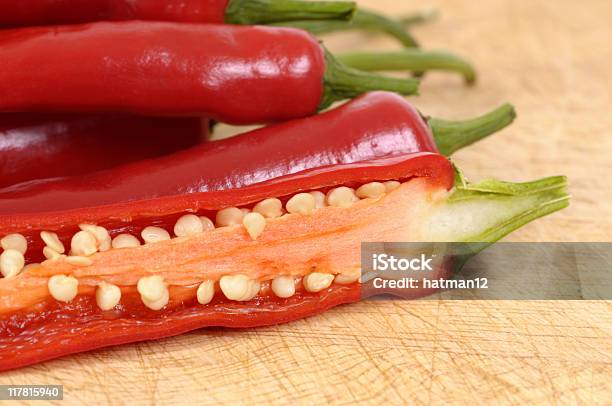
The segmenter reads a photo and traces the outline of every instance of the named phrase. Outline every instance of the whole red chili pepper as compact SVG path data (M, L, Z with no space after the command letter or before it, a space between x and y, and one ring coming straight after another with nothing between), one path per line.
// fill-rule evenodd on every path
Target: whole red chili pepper
M105 20L148 20L204 23L255 24L279 21L301 20L346 19L351 17L355 7L354 2L332 1L324 1L308 2L296 0L125 0L0 0L0 26L9 27L39 25L52 25L81 23Z
M108 116L40 114L17 113L0 115L0 188L25 181L85 174L140 160L168 154L199 144L208 133L208 120L196 118L154 118L127 116Z
M385 77L348 68L338 62L309 34L297 29L137 22L100 23L88 25L25 29L0 32L0 111L126 112L153 115L205 116L220 121L237 124L258 123L308 116L338 100L354 97L369 90L390 90L405 94L416 93L417 80Z
M412 105L396 94L385 92L373 92L364 95L336 109L305 119L299 119L256 130L223 140L210 142L167 156L68 179L50 179L21 184L0 190L0 213L8 215L82 209L116 203L201 192L235 189L303 171L309 168L367 161L372 158L419 152L439 152L448 155L503 128L513 121L515 114L511 106L505 105L477 119L460 122L453 122L436 119L425 120ZM152 211L156 209L135 207L124 215L135 216L140 211ZM34 220L28 216L27 222L31 224ZM88 218L96 223L102 219ZM0 235L5 231L0 223ZM39 224L43 229L51 224ZM93 185L86 189L82 185Z
M209 150L200 150L200 163L224 163L225 176L213 170L207 183L207 166L182 166L177 158L175 175L189 171L174 180L182 186L160 183L162 194L152 194L147 188L134 191L138 200L127 199L114 189L122 180L105 178L113 184L104 190L94 177L81 177L81 190L98 187L98 197L115 196L90 208L70 200L75 196L61 194L74 186L69 178L66 190L60 182L48 189L47 207L0 210L0 241L5 249L0 260L0 269L7 277L0 280L0 371L92 348L168 336L205 326L250 327L284 322L315 314L335 305L358 300L362 293L358 278L360 241L415 239L419 241L493 241L525 223L568 205L564 177L550 178L527 184L510 184L490 181L471 186L458 177L448 160L436 152L429 129L418 113L398 97L373 93L326 114L254 131L248 136L210 143ZM45 240L47 261L12 273L21 243L14 232L28 237L27 251L40 250L37 233ZM318 130L330 127L325 136L349 131L352 137L331 142L329 149L303 135L318 136ZM24 184L0 191L0 202L17 192L26 203L29 192L40 193L36 186ZM297 130L301 140L272 151L266 145L276 145ZM368 115L376 135L364 134L351 126L367 122ZM490 216L494 205L501 210L491 217L466 226L465 217ZM215 217L217 228L205 230L199 216ZM160 176L159 168L151 167L149 182ZM61 256L65 243L71 246L67 256ZM133 235L142 234L144 246ZM171 238L167 230L173 229L177 238ZM67 199L59 206L52 199ZM124 169L126 179L133 175Z

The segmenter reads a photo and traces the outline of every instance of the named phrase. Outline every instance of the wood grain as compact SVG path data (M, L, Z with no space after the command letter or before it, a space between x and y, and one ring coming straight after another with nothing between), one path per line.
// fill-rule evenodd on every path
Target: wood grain
M514 301L369 301L337 308L322 315L286 325L243 331L207 329L170 339L119 347L73 356L0 375L0 384L63 384L67 403L107 404L266 403L273 404L327 402L342 404L358 402L408 404L487 403L610 404L612 400L612 311L610 302ZM612 241L611 133L612 73L612 2L606 0L569 1L435 0L424 5L442 10L441 19L413 30L425 48L453 50L474 62L480 74L477 86L465 89L458 77L441 74L427 75L418 98L413 99L422 111L441 117L460 118L479 114L506 100L515 104L520 114L515 124L502 133L456 155L455 161L474 179L492 176L514 181L564 173L570 177L573 200L571 208L525 227L510 238L517 241ZM332 50L397 48L396 43L383 37L352 33L327 37ZM389 13L401 14L424 7L423 1L361 0L360 4Z

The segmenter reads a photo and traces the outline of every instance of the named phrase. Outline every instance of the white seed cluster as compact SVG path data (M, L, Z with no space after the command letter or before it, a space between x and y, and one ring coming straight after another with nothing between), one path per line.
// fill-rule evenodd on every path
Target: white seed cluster
M311 215L318 209L328 207L347 208L362 199L378 199L402 185L398 181L368 182L355 189L343 186L331 189L325 194L320 191L300 192L287 199L285 206L279 198L267 198L254 205L252 209L233 207L224 208L216 213L214 223L210 218L193 214L186 214L177 219L172 232L177 237L187 237L213 230L217 227L242 226L248 237L255 241L264 233L267 221L287 215ZM113 239L106 228L93 224L79 224L79 230L70 239L70 251L66 255L66 248L56 233L51 231L40 231L40 238L45 244L42 251L45 258L52 261L63 259L66 263L78 267L86 267L94 264L94 254L114 249L136 248L143 244L153 244L171 240L171 235L166 229L156 226L145 227L140 234L141 239L129 233L118 234ZM313 272L301 278L289 275L278 276L270 281L270 288L274 295L280 298L289 298L295 295L300 284L306 292L317 293L329 288L334 283L345 285L358 282L361 273L357 272L334 274ZM262 282L242 274L222 276L218 281L207 280L200 283L196 293L198 303L205 305L211 303L218 289L228 300L247 301L254 299L261 290ZM24 263L29 241L22 234L14 233L0 238L0 272L4 278L14 277L25 270L40 267L39 263ZM169 289L162 276L153 275L140 278L137 284L137 290L144 305L153 310L159 310L168 305L170 297ZM54 275L48 279L48 289L51 296L59 301L70 302L77 296L79 280L72 275ZM102 281L96 287L96 303L101 310L110 311L120 303L122 295L121 287Z

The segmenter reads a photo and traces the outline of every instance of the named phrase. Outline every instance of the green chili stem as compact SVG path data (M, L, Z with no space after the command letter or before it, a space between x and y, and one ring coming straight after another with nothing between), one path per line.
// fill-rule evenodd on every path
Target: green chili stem
M516 116L513 106L509 104L505 104L484 115L471 120L461 121L450 121L434 118L429 119L429 124L431 128L438 147L441 153L448 156L460 149L464 147L480 140L500 130L512 123Z
M245 25L254 24L263 24L276 22L297 20L301 21L316 20L346 20L352 17L356 7L354 2L344 1L314 1L292 0L230 0L225 12L225 22L232 24L241 24Z
M385 33L395 38L402 43L404 47L412 48L417 46L417 42L406 30L405 26L401 23L375 12L358 8L350 21L295 21L278 23L273 25L288 26L305 30L316 35L332 32L352 30L363 30L381 32Z
M400 24L404 25L406 27L411 27L409 26L425 23L431 21L439 17L439 11L435 9L429 9L431 10L426 10L409 14L399 19Z
M353 98L368 91L381 90L391 91L404 95L410 95L417 94L418 90L419 80L412 78L395 78L361 71L348 67L337 60L330 52L325 49L326 70L324 77L324 93L318 109L324 109L336 101L346 99Z
M471 215L476 226L468 227L473 228L468 234L449 241L492 243L524 225L536 219L562 209L569 205L570 196L567 192L567 178L563 176L556 176L523 183L514 183L495 180L488 180L473 184L458 185L456 190L449 199L444 210L448 210L452 213L465 213L472 211Z
M409 71L420 73L433 70L450 71L456 72L462 75L468 84L474 83L476 78L476 73L473 67L466 61L455 55L446 52L424 51L417 49L403 49L405 50L394 52L355 52L338 55L337 58L345 64L354 68L366 71Z

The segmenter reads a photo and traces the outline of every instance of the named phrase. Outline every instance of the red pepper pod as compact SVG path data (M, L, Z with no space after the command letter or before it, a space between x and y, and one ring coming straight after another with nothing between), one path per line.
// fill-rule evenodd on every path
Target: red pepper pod
M350 69L336 61L315 38L300 30L284 28L181 24L135 21L131 22L36 28L0 31L0 112L36 111L81 113L86 112L107 112L167 116L204 116L219 121L236 124L251 124L285 120L312 115L335 100L351 98L370 90L391 90L411 95L417 90L418 80L386 77Z
M196 118L154 118L126 116L36 114L18 113L0 115L0 188L14 184L32 180L79 175L106 169L136 161L168 154L199 144L208 133L208 120Z
M346 19L351 17L355 7L354 3L341 1L307 2L295 0L124 0L0 0L0 27L71 24L110 20L116 21L125 20L145 20L189 23L238 24L259 24L268 22L310 19L322 20L329 19Z
M426 122L414 107L400 96L385 92L372 92L342 106L319 115L266 127L223 140L209 142L169 155L108 170L72 178L41 180L0 190L0 215L36 215L44 212L82 209L86 211L92 207L202 192L235 189L316 168L363 162L382 157L421 152L438 152L432 134ZM8 231L0 223L0 234Z

